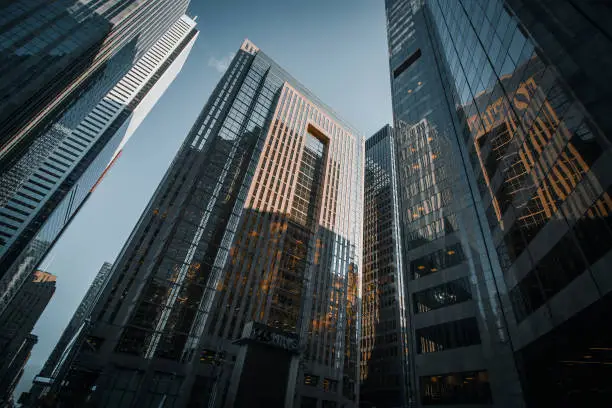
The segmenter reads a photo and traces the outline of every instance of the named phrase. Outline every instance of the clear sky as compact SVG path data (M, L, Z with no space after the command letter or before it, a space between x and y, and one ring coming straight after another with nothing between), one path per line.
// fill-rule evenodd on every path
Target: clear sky
M189 16L197 15L200 35L183 70L125 147L122 155L43 263L42 268L58 276L56 294L33 331L39 338L16 393L29 389L33 376L38 373L103 262L114 261L184 138L231 58L245 38L249 39L367 137L391 121L391 109L384 9L383 0L192 0Z

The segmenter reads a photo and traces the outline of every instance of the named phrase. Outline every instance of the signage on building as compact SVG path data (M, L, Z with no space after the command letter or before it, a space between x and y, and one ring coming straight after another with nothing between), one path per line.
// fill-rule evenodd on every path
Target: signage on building
M297 352L299 345L298 337L297 333L288 332L259 323L251 322L245 328L244 336L242 340L250 340L258 343L293 352Z

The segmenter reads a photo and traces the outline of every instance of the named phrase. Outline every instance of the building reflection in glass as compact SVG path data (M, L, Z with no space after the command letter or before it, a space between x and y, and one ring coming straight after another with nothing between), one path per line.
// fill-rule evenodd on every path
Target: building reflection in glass
M460 143L475 177L476 202L482 203L486 217L482 227L488 227L495 250L491 256L500 260L498 285L508 286L508 296L502 290L499 295L509 311L506 315L527 406L606 406L609 400L610 385L597 379L611 376L607 365L612 335L608 324L610 299L609 288L610 252L612 245L610 158L610 136L601 132L607 126L596 106L583 104L576 96L584 98L593 82L578 80L585 61L570 62L567 57L568 33L555 31L544 15L522 22L516 17L535 12L539 7L521 2L432 0L428 3L454 91L451 96L465 130ZM570 32L579 26L583 33L597 25L580 13L562 15L565 20L576 20L567 28ZM526 31L536 24L540 30L531 34L545 41L545 49L535 47ZM561 15L570 2L558 1L553 9ZM563 67L550 64L563 59Z

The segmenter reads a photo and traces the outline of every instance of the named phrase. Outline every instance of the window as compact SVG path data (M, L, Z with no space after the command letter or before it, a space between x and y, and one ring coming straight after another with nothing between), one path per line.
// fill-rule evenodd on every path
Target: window
M204 364L216 365L220 365L223 361L225 358L225 352L220 352L218 353L212 350L204 349L201 353L200 358L200 362Z
M444 374L435 376L430 376L420 377L421 401L423 405L448 405L471 404L492 404L492 399L487 371L479 371L477 372L465 372Z
M443 307L459 303L472 299L470 288L470 284L467 278L463 278L440 285L418 292L414 294L415 313L423 313Z
M574 226L574 232L582 250L589 264L595 263L612 248L612 199L609 193L607 191L599 197L576 223ZM608 189L612 194L612 186Z
M319 376L309 374L305 374L304 377L304 384L307 385L315 387L317 387L317 386L319 382Z
M426 353L437 352L455 348L464 347L481 343L477 322L475 318L469 318L427 327L416 330L416 335L419 340L418 349L418 353Z
M568 232L543 259L540 260L536 268L539 279L540 279L545 297L549 299L564 288L587 269L584 260L577 244L573 238L571 232Z
M308 397L303 397L305 396L301 397L301 402L300 407L303 408L316 408L317 406L317 400L316 398Z
M438 271L442 269L457 265L462 262L465 258L462 250L460 244L456 244L449 247L437 251L417 259L411 263L411 267L412 273L415 278L419 278Z
M324 378L323 383L323 388L325 391L329 391L336 392L338 389L338 382L335 380L327 378Z
M520 322L544 304L545 300L536 275L535 273L531 272L516 286L510 291L510 298L517 322Z
M421 54L422 54L420 49L418 49L411 55L394 70L393 73L394 78L396 78L400 75L407 69L415 62L420 58Z

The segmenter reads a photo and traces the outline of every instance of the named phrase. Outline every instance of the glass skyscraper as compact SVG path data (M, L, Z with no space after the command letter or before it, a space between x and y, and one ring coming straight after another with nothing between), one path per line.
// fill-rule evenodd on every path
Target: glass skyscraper
M360 135L247 39L213 92L115 263L110 282L92 314L93 329L67 377L73 404L86 399L102 407L127 407L137 400L140 405L173 407L272 406L285 402L302 407L355 406L359 392L358 332L362 227L364 141Z
M404 405L409 391L408 374L410 364L405 350L409 345L408 311L406 307L406 284L402 270L402 253L399 217L397 175L395 159L395 141L393 128L387 125L366 140L365 149L364 205L362 291L361 341L360 348L360 400L361 406L399 407Z
M23 367L29 356L30 351L36 342L36 337L30 333L51 299L55 291L56 281L56 276L43 271L37 271L30 275L27 281L19 292L10 306L0 318L0 324L3 329L0 333L0 354L2 358L0 362L0 402L3 406L12 399L11 395L21 375Z
M611 9L597 2L494 0L386 0L394 117L398 131L396 138L404 271L407 278L412 346L408 350L411 365L410 394L418 406L467 404L505 407L578 406L607 406L611 389L608 383L612 332L607 324L611 303L609 270L612 257L610 140L609 99L611 41L608 27L602 24ZM600 64L587 55L605 55Z
M159 3L160 9L171 7L159 15L151 14L151 22L161 18L160 25L167 26L166 18L173 18L172 23L159 39L151 44L145 35L140 35L149 48L136 53L126 45L96 74L90 78L91 82L61 115L29 145L27 152L0 172L0 313L5 308L30 272L34 270L92 192L97 182L121 151L122 147L181 69L197 36L195 22L186 16L174 16L176 5L169 6ZM140 39L133 44L143 47ZM184 10L185 5L178 8Z
M118 80L131 66L186 10L189 0L99 0L94 1L60 0L51 2L44 0L16 0L0 4L0 54L3 77L0 86L0 158L3 167L20 157L29 150L29 146L47 129L69 110L74 110L75 99L84 100L84 91L107 93L114 84L108 77ZM73 115L84 115L96 104L96 100L86 107L82 105Z
M34 380L34 384L27 398L30 403L34 403L42 394L46 394L59 387L66 371L66 367L70 365L73 357L83 345L83 340L87 336L90 326L90 316L93 308L100 297L111 276L112 263L105 262L94 279L85 295L44 365L41 371Z

